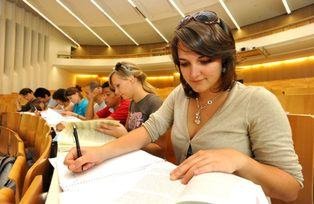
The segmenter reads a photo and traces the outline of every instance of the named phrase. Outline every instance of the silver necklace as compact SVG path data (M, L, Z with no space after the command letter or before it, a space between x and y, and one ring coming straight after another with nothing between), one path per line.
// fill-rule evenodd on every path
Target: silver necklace
M208 100L206 104L205 105L201 105L199 104L199 100L198 96L196 99L195 97L197 107L197 111L195 112L195 116L194 123L198 125L201 123L201 118L200 114L202 110L206 108L208 106L212 104L213 104L213 103L217 97L221 95L222 93L217 95L213 98Z

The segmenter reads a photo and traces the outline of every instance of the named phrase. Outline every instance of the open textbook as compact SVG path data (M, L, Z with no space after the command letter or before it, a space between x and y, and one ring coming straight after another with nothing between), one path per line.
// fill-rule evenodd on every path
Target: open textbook
M75 146L75 141L73 135L73 123L76 126L80 143L83 146L98 146L106 143L111 141L116 138L102 133L96 130L100 123L105 123L109 125L115 126L119 126L119 121L115 120L102 119L92 120L85 120L83 121L75 117L71 116L63 116L59 111L47 108L49 109L41 112L41 115L46 121L50 126L55 127L59 123L65 124L65 128L61 132L57 132L58 147L58 151L62 152L67 151L71 148Z
M106 123L104 124L115 126L119 126L119 121L106 119L96 119L96 120L74 121L67 122L65 123L65 127L62 131L58 133L58 151L67 151L71 148L75 146L75 141L73 135L73 125L75 125L77 129L78 136L81 146L97 146L102 145L116 139L115 137L108 135L107 135L96 130L96 128L100 126L101 123Z
M59 158L57 164L60 185L63 190L59 199L60 203L108 203L127 204L132 203L143 204L152 203L150 204L201 203L224 204L269 204L260 186L240 177L230 174L216 172L203 174L193 177L187 185L183 185L179 180L173 181L170 180L170 173L176 166L173 164L142 151L137 151L108 160L92 169L81 174L75 174L69 171L63 163L64 156Z

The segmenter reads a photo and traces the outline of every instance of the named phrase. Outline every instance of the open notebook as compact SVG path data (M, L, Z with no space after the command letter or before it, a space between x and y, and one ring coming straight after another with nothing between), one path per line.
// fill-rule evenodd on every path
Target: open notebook
M77 174L71 173L63 163L64 157L58 157L56 166L59 176L59 183L64 192L60 194L60 203L114 203L127 204L131 203L142 204L195 203L232 204L236 203L243 204L267 204L268 202L260 186L240 177L231 174L221 173L209 173L196 176L186 185L181 184L180 180L174 181L170 181L170 171L176 167L175 165L142 151L137 151L108 160L92 169L81 174Z

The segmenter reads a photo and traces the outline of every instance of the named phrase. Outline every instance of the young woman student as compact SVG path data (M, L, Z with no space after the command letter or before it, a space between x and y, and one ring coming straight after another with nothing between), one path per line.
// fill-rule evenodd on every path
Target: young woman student
M114 88L116 94L121 96L124 99L131 99L131 103L129 108L127 120L125 126L121 125L118 127L104 124L99 127L98 130L106 134L111 135L116 137L120 137L124 135L129 131L133 130L141 126L149 117L153 113L162 105L162 99L156 95L155 96L154 87L146 81L146 74L141 70L135 64L127 62L118 62L115 66L113 71L109 76L109 81L110 85ZM155 155L161 156L163 150L157 144L151 143L143 149Z
M107 159L139 149L156 140L172 125L172 143L179 166L171 172L170 178L174 180L181 179L181 183L186 183L195 175L215 171L232 173L252 181L262 187L266 195L286 201L291 201L296 199L298 192L302 187L303 178L300 165L293 146L291 131L287 117L276 97L264 88L247 86L236 82L235 66L236 62L235 55L235 42L229 27L213 12L204 11L195 13L182 19L176 29L171 44L173 60L180 73L181 84L168 96L159 110L149 116L150 118L143 125L112 142L99 147L87 148L82 148L82 157L77 158L76 149L72 149L65 158L65 163L72 172L80 172L89 169Z

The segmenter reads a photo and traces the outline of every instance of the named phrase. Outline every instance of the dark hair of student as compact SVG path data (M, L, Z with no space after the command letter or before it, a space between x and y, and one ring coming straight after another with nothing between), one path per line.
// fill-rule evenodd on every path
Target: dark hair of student
M34 93L33 92L30 88L24 88L20 90L19 93L19 94L24 96L30 93Z
M66 97L74 95L75 93L79 93L77 94L81 97L79 98L83 98L83 96L81 92L82 92L82 90L80 86L76 85L75 87L70 87L66 89L65 94Z
M102 84L102 88L106 88L109 87L109 82L107 81Z
M171 42L171 48L173 61L180 73L180 80L185 92L188 97L194 98L198 97L198 93L193 90L184 79L181 73L178 53L179 43L181 43L192 51L200 55L210 57L208 58L214 59L221 58L222 62L222 72L220 84L216 91L225 91L233 87L236 77L235 69L236 63L236 57L235 42L231 30L228 25L213 12L209 11L201 11L203 12L198 12L193 15L189 15L182 19L180 23L177 27L174 33L174 36Z
M42 87L40 87L36 89L34 93L34 96L37 97L45 98L46 94L49 98L50 95L51 97L51 95L50 91Z
M109 77L109 81L110 87L112 84L112 78L113 74L117 74L119 76L123 78L126 78L132 76L136 78L141 84L144 90L149 93L155 93L155 89L151 84L147 82L146 77L147 79L147 75L141 70L135 64L127 62L118 62L115 66L113 71L110 73Z
M115 91L114 87L110 86L109 82L107 81L103 83L101 87L103 88L101 89L108 88L113 92L115 92Z
M53 93L52 98L55 100L59 100L63 102L68 102L69 100L66 96L65 94L66 90L61 88L59 89L58 89Z

